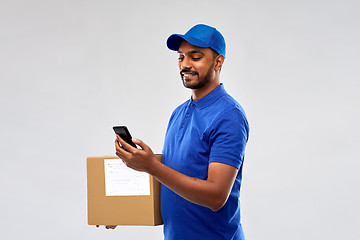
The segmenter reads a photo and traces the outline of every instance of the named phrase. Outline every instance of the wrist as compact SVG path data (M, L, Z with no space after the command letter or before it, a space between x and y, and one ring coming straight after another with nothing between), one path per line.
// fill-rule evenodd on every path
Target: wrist
M159 168L160 168L162 164L161 162L155 154L154 157L153 157L151 166L148 170L147 172L151 175L154 176L156 176Z

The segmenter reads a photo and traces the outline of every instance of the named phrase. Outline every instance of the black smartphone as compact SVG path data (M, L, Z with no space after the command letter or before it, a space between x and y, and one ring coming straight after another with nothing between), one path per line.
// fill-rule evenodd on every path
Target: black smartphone
M137 148L136 143L135 145L132 141L132 137L127 127L125 126L114 126L113 128L114 132L120 136L123 140L132 146L136 148Z

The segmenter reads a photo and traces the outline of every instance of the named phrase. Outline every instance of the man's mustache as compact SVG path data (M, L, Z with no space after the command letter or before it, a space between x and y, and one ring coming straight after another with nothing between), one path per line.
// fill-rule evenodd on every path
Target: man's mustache
M193 71L185 69L184 69L180 71L180 74L189 73L189 74L198 75L198 72L197 71Z

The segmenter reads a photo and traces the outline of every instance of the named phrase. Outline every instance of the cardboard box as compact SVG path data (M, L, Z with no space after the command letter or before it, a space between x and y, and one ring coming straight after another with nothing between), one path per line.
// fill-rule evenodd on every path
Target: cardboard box
M87 177L88 211L88 225L143 225L152 226L164 224L163 223L160 212L160 183L150 175L148 175L150 180L150 195L120 196L106 196L105 185L105 169L104 164L106 159L118 159L117 156L100 156L96 157L87 157ZM163 155L159 154L156 154L157 159L161 161Z

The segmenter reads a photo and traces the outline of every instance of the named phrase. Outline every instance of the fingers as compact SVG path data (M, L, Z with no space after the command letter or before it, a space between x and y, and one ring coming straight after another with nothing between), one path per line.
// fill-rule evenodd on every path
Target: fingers
M155 158L155 157L150 147L140 140L135 138L132 139L132 143L133 142L139 146L141 147L139 148L135 148L133 147L129 144L124 141L121 137L117 135L115 140L116 154L124 163L127 167L131 168L138 171L147 172L150 168L152 163Z
M135 144L140 146L145 152L148 152L150 149L150 147L143 142L143 141L139 139L133 138L132 140Z
M116 138L115 141L115 149L117 153L119 152L120 154L121 150L124 150L120 144L119 140Z
M119 158L123 159L125 158L129 158L131 155L131 153L123 148L123 144L126 144L121 138L117 136L117 139L115 141L116 154ZM122 140L122 144L121 142Z
M118 226L116 225L106 225L105 228L108 229L114 229Z
M106 225L105 228L108 229L114 229L118 226L116 225ZM100 225L96 225L96 226L98 229Z
M116 135L116 138L119 144L119 147L122 148L129 152L133 152L135 148L133 147L122 139L119 135ZM121 144L121 147L120 146Z

